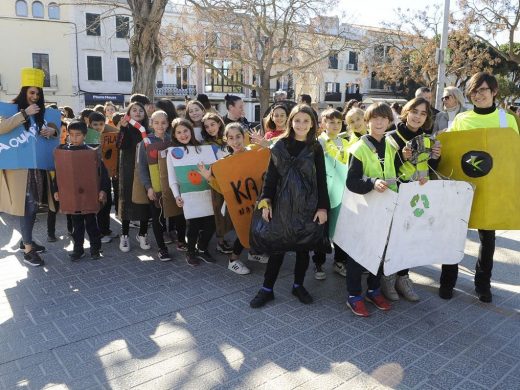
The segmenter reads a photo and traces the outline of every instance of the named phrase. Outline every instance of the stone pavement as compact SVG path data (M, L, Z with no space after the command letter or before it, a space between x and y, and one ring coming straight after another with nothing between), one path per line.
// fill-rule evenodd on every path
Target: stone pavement
M39 215L34 237L48 246L44 268L25 268L16 247L19 240L18 223L12 216L0 215L0 389L61 389L214 389L288 389L292 388L315 389L520 389L520 232L498 232L492 304L482 304L474 297L472 279L478 238L474 230L468 233L466 253L454 300L444 301L437 297L439 266L421 267L411 272L422 300L418 303L398 302L389 313L376 312L368 319L355 318L345 307L345 281L331 272L331 260L326 263L327 281L316 281L309 269L306 285L316 301L310 306L301 305L290 293L292 258L287 259L275 288L276 300L260 310L249 309L248 303L261 285L264 265L248 262L253 271L251 275L239 276L227 270L225 257L219 256L218 265L204 264L197 268L190 268L179 253L172 262L162 263L154 258L156 251L142 252L133 238L131 253L121 254L116 242L104 246L104 259L71 264L64 248L71 250L70 239L62 237L57 243L45 244L45 215ZM58 234L65 232L64 217L58 218Z

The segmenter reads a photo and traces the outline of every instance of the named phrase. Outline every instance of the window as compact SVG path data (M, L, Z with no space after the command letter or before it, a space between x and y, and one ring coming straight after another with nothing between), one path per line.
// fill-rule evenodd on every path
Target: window
M328 82L326 82L325 85L325 92L334 93L339 93L340 91L340 83Z
M44 8L43 4L39 1L34 1L32 4L32 16L36 18L44 18Z
M205 68L205 92L217 92L224 93L228 92L235 93L243 93L243 88L235 83L243 81L243 73L241 65L235 62L235 63L229 60L213 60L213 65L221 71L219 73L211 68ZM229 79L225 79L222 74L226 75Z
M58 20L60 19L60 9L58 4L54 3L49 3L48 8L48 15L49 19Z
M329 56L329 64L328 68L331 69L338 69L338 56L339 55L335 54L331 56Z
M184 89L188 87L188 67L177 67L176 70L176 84L177 88L182 89Z
M101 81L102 79L102 58L97 56L87 56L87 66L88 80L97 80Z
M86 31L87 35L94 36L100 36L101 34L100 21L100 15L98 14L86 13Z
M33 67L36 68L43 70L45 74L44 85L44 87L50 87L50 82L49 61L49 55L47 54L37 53L33 53L32 55Z
M131 69L130 62L128 58L117 58L118 80L119 81L124 82L128 82L132 81L131 76Z
M350 51L349 54L349 60L347 66L347 70L358 70L358 54L355 52Z
M16 15L18 16L27 17L28 15L28 9L26 1L22 0L18 0L15 5L16 11Z
M116 37L119 38L128 38L129 36L129 17L122 16L118 15L116 15Z

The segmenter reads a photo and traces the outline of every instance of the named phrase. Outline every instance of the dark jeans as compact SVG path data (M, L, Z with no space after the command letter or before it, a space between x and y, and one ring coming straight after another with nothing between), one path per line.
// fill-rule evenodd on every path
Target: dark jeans
M119 190L119 179L114 177L114 178L111 179L113 192L113 204L115 208L115 212L117 216L118 210Z
M234 242L233 247L233 253L235 256L239 256L242 252L244 248L240 241L238 237L237 237Z
M493 263L493 259L495 248L495 230L478 230L478 232L481 243L476 264L475 277L475 285L477 288L486 290L490 288L490 282L492 274ZM442 267L440 282L441 287L446 288L454 288L458 274L458 264L448 265L444 264Z
M205 217L195 218L187 220L187 244L189 252L194 252L196 245L200 251L206 251L208 247L210 241L212 237L215 232L215 221L214 216L207 216Z
M112 196L111 191L108 191L107 195L107 200L100 210L97 214L98 227L102 235L108 235L111 233L110 226L110 213L112 206Z
M273 289L275 283L285 255L285 253L278 254L274 254L270 256L267 265L264 277L264 281L263 286L269 289ZM309 262L309 252L305 251L302 252L298 251L296 253L296 259L294 271L294 284L303 285L305 274L308 268Z
M47 220L47 230L48 236L54 236L55 234L56 220L57 212L55 212L49 209L48 211ZM71 233L73 229L71 215L67 214L66 216L67 222L67 230L70 234ZM58 210L59 208L59 203L56 202L56 206Z
M341 262L345 263L347 254L336 244L335 243L333 244L334 248L334 261L337 262ZM326 259L326 253L324 252L315 251L313 256L312 258L315 265L322 265L325 263Z
M186 243L186 220L183 213L179 215L174 217L170 217L168 220L168 231L172 231L175 230L177 234L177 238L178 242L182 243Z
M140 221L139 234L139 235L143 236L147 234L148 224L148 220L143 220L145 221ZM122 235L129 235L130 224L130 220L122 220Z
M25 198L25 209L24 216L19 217L22 240L24 244L32 244L33 240L32 234L38 208L38 204L32 193L28 191Z
M73 252L80 253L84 252L84 247L83 249L85 230L86 230L89 236L90 245L90 249L91 253L97 251L101 248L101 234L98 227L96 218L96 214L86 214L82 215L76 214L72 215L73 229L72 235L74 243L74 247Z
M362 275L366 270L363 266L356 262L350 255L346 254L346 279L347 291L350 296L358 296L362 294ZM367 280L368 290L375 290L380 287L381 267L379 271L376 276L370 273Z
M165 221L162 215L162 208L156 206L155 202L150 202L150 207L152 219L152 227L154 235L157 245L159 249L167 249L164 241L163 233L165 232Z

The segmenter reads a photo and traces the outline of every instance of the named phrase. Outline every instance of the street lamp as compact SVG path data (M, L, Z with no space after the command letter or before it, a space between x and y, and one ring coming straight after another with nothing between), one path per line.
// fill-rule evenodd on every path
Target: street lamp
M438 69L437 84L435 106L437 109L442 110L442 95L445 83L446 75L446 53L448 38L449 13L450 5L450 0L444 0L443 26L442 30L440 48L437 49L436 60L438 65Z

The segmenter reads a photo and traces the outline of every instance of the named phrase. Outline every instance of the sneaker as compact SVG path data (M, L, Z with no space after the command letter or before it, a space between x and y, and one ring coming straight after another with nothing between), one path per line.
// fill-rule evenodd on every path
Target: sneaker
M256 261L260 263L264 264L268 263L269 257L264 255L254 254L253 255L250 251L248 254L248 260L252 261Z
M52 243L57 241L57 239L55 235L56 234L48 234L47 238L47 242Z
M224 254L229 254L233 253L233 248L229 246L229 245L224 239L221 243L217 243L217 245L216 250L221 253Z
M104 235L101 239L101 243L106 244L112 242L112 237L111 237L108 235Z
M168 232L164 232L163 235L163 240L165 244L170 244L174 241L173 240L171 236Z
M91 259L96 260L97 260L102 258L102 251L100 250L91 250L90 255Z
M239 260L238 259L233 261L229 261L228 266L227 268L237 274L241 275L245 275L250 273L250 269L246 266Z
M253 308L259 308L263 306L267 303L272 300L274 300L274 292L272 291L267 291L263 288L258 291L258 292L256 296L250 301L250 307Z
M130 221L130 225L129 223L130 228L140 228L140 221Z
M164 262L172 260L171 259L171 257L167 249L165 247L164 249L160 249L158 252L158 258L159 260Z
M475 287L475 291L480 301L486 303L491 303L492 301L492 294L490 288L483 288Z
M147 234L146 234L143 236L139 235L136 235L136 238L140 245L141 249L145 250L149 250L151 247L149 243Z
M334 262L333 271L337 273L343 277L346 277L346 268L343 262Z
M46 249L44 246L40 245L33 241L32 244L32 250L30 251L34 251L38 253L42 253L46 251ZM20 241L20 247L19 245L20 250L25 250L25 246L23 242L24 241Z
M201 251L199 250L196 255L202 260L207 263L216 263L216 261L214 257L210 254L208 250L204 251Z
M439 291L438 293L440 298L447 300L448 300L452 299L453 295L453 288L441 286L439 287Z
M364 301L362 296L354 296L348 298L346 303L348 308L356 315L362 317L368 317L371 315L370 314L367 309Z
M399 299L399 295L395 288L397 278L397 274L391 274L393 275L386 276L382 276L380 281L381 285L381 291L386 298L391 301L398 301Z
M31 266L35 267L44 265L44 262L36 251L34 249L27 253L24 253L24 258L23 262L28 265Z
M297 297L300 302L304 304L309 304L313 303L313 299L312 297L303 286L300 285L300 286L292 288L292 294Z
M85 253L83 252L73 252L69 254L69 257L72 262L76 262L80 260L81 258L85 257Z
M315 264L314 275L315 279L318 280L325 280L326 278L326 273L323 271L322 266L322 265Z
M121 235L120 238L120 243L119 248L122 252L126 252L125 253L130 251L130 245L129 236L127 235Z
M177 245L177 250L183 252L187 252L188 250L187 244L183 242L178 242Z
M398 276L395 286L395 290L408 301L415 302L419 301L420 299L419 295L415 292L413 286L413 282L407 274L403 276Z
M389 303L381 293L380 289L378 289L371 292L367 292L365 299L373 304L379 309L385 311L387 311L391 309L391 305Z
M186 254L186 261L188 264L189 265L193 267L198 266L200 265L200 261L199 257L193 252L189 252L189 250Z

